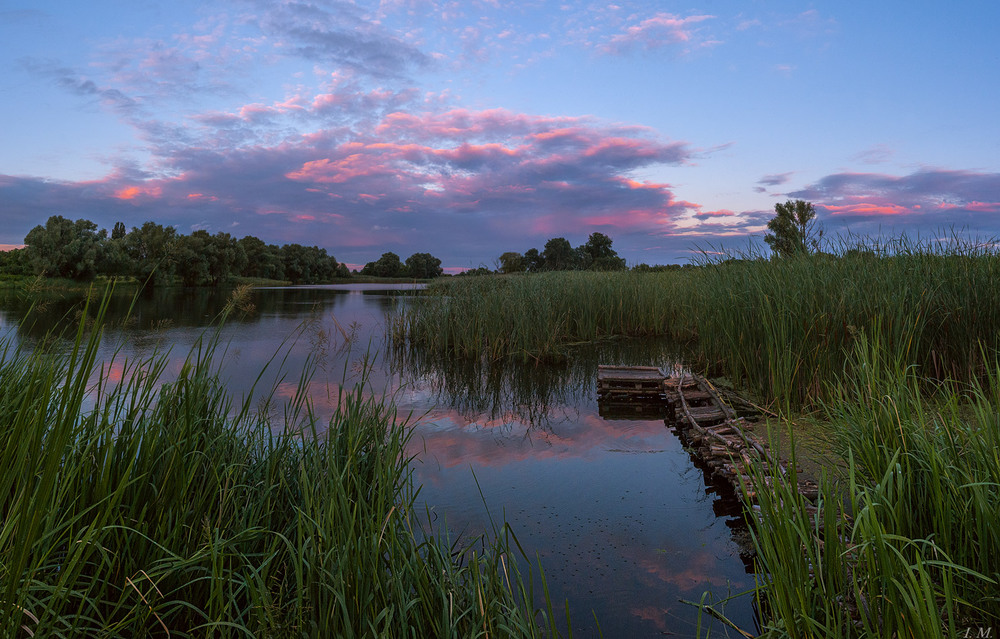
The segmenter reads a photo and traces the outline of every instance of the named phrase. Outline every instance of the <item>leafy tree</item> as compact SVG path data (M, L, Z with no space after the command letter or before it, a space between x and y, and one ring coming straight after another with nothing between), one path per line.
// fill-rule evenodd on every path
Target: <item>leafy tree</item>
M601 232L595 232L590 235L586 244L582 247L589 259L587 267L592 270L607 271L625 270L625 260L619 257L617 253L612 247L613 242L611 238Z
M186 236L182 235L178 237L174 245L174 257L176 261L176 272L184 286L202 286L210 284L210 278L209 246L210 236L207 232L202 230Z
M499 259L499 272L506 274L524 272L527 268L527 262L524 255L517 252L504 252Z
M325 282L332 280L336 274L338 265L336 261L332 256L328 255L326 250L318 247L307 247L297 244L289 244L281 247L280 252L284 274L284 278L289 280L294 284L305 284Z
M593 261L592 256L587 251L584 244L573 249L573 270L585 270L589 269Z
M125 236L124 245L125 251L131 263L132 273L138 280L148 286L169 284L173 278L175 266L174 249L178 236L175 228L162 226L151 221L147 221L139 228L134 228Z
M362 271L362 275L370 275L380 277L398 277L402 275L403 271L403 264L400 260L399 256L392 252L386 252L377 261L367 263Z
M230 234L221 232L213 235L204 230L196 230L188 236L180 236L175 247L177 263L177 272L185 286L217 286L226 282L245 268L247 263L247 257L242 247Z
M620 271L627 270L625 259L616 256L608 256L599 258L593 261L588 268L593 271Z
M604 257L617 257L617 253L612 248L613 240L608 236L599 232L593 232L589 237L587 242L584 246L585 251L590 255L593 260L597 260Z
M405 263L411 277L421 279L426 279L438 277L444 272L441 266L441 260L428 253L415 253L407 258Z
M775 204L775 217L770 220L767 225L770 232L764 238L774 253L781 257L789 256L818 250L822 232L815 227L816 212L812 204L803 200L789 200L783 204L779 203Z
M544 270L544 259L536 248L532 248L524 253L525 270L532 273Z
M126 236L127 232L125 225L119 220L114 226L111 235L111 240L122 240Z
M26 249L22 248L4 251L0 251L0 273L8 275L31 275L31 266L28 260Z
M544 270L553 271L574 269L578 263L578 259L571 244L564 238L560 237L550 239L545 245L542 255L544 262Z
M255 236L245 236L238 241L247 258L246 266L242 270L241 274L246 277L273 279L279 280L284 279L284 271L281 257L280 248L276 245L267 244Z
M479 267L469 269L458 274L458 276L462 277L471 276L482 276L491 275L494 273L489 268L484 265L480 265Z
M122 229L118 229L119 222L112 233L112 237L106 241L97 270L101 274L111 277L133 275L134 265L127 251L125 234L115 235Z
M40 225L33 228L25 238L28 259L35 273L44 273L48 275L83 280L92 278L97 272L98 265L101 261L107 235L105 231L98 232L96 223L81 218L75 222L57 215L49 218L44 227Z
M216 286L226 282L236 275L242 272L246 267L248 259L242 247L235 238L228 233L220 232L207 238L208 248L210 284Z

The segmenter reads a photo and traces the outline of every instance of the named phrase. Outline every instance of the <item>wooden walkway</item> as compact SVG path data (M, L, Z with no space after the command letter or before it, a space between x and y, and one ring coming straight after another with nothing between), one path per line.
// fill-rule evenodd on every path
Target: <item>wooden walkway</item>
M662 369L655 367L624 367L599 365L598 370L598 395L603 399L664 399L664 383L668 376Z
M634 402L637 406L652 401L663 402L667 423L677 428L690 448L712 469L712 473L728 482L737 494L749 500L751 509L762 482L751 482L752 468L760 468L764 473L762 485L771 486L771 473L787 474L787 468L782 462L771 455L766 446L747 433L745 420L739 417L705 378L690 372L669 377L662 369L654 367L634 367L598 366L598 394L601 404L615 405L619 409L625 402ZM812 503L817 499L818 491L815 482L800 480L798 488L800 493Z

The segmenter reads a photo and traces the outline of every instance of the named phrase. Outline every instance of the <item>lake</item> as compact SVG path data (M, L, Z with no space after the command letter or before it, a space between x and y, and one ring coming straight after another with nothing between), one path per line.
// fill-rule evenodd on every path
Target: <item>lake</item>
M219 363L223 380L238 397L272 388L277 399L292 397L306 365L315 370L306 387L319 415L333 411L339 384L366 383L372 393L391 393L401 416L411 423L414 481L420 485L418 519L434 529L447 529L454 540L469 540L491 528L490 521L508 521L530 560L539 557L557 612L567 599L576 637L597 636L597 623L606 637L696 636L698 610L680 600L699 601L707 590L716 602L754 587L743 551L747 535L735 497L724 486L711 482L655 407L600 405L596 393L597 364L680 366L680 357L671 345L657 340L619 340L574 347L567 363L556 366L443 361L385 343L385 318L401 304L421 303L414 286L360 284L255 289L250 297L254 308L238 313L217 329L225 354ZM179 370L192 345L214 328L227 300L227 291L199 289L159 290L135 300L125 294L113 297L102 351L110 377L120 373L124 361L170 349L168 375ZM10 293L0 299L0 333L29 344L42 340L53 327L76 317L81 297L69 293L43 297L29 313L29 303ZM739 627L756 630L752 597L743 594L720 606Z

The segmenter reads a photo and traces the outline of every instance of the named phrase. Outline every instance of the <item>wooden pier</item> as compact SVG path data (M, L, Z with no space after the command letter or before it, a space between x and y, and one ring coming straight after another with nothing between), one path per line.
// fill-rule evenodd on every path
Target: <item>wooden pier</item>
M598 394L601 399L664 399L664 385L667 375L661 368L637 366L631 367L611 366L599 365L598 370Z
M747 433L746 424L721 397L708 380L691 372L671 375L657 367L598 366L598 388L599 404L614 405L620 412L622 404L662 402L666 423L676 428L689 448L712 469L712 474L728 482L737 494L746 497L752 510L761 481L755 484L750 481L753 466L765 472L763 486L771 485L770 472L787 473L787 467L769 452L766 445ZM802 495L812 502L818 497L815 482L800 480L798 488Z

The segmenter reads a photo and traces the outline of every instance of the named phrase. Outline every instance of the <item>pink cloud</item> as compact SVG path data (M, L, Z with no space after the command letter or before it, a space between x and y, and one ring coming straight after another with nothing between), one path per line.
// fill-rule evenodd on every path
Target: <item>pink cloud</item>
M693 25L715 17L708 15L699 15L682 18L672 14L661 12L636 24L627 27L621 32L611 37L601 48L603 52L613 54L626 53L634 48L653 50L670 45L692 43L696 38L696 32Z
M276 243L295 242L326 246L342 260L363 263L377 257L360 253L362 248L375 246L400 253L424 251L474 264L506 250L524 250L560 234L582 242L593 229L612 228L639 237L668 233L677 218L692 206L675 198L670 185L635 179L632 171L686 163L693 153L684 142L666 141L644 127L608 125L589 118L539 116L498 109L475 111L465 109L421 110L422 103L398 109L407 92L360 91L342 78L334 90L313 98L294 96L274 105L249 104L230 113L210 113L192 119L200 128L183 131L163 126L149 131L163 176L122 169L93 182L56 184L11 177L0 179L0 197L25 211L42 204L52 210L71 207L80 215L109 227L119 220L135 226L149 219L173 224L183 233L195 227L226 231L239 222L241 231ZM333 103L342 103L346 118L356 126L317 128L298 136L288 136L283 118L313 116ZM7 241L17 241L31 226L27 226ZM130 208L109 206L109 199Z
M143 197L159 198L162 194L162 187L155 185L132 185L118 189L114 193L114 197L121 200L132 200Z
M863 216L898 215L906 214L910 210L905 207L893 204L879 204L867 202L858 203L843 205L824 205L825 209L834 215L840 215L847 214Z

